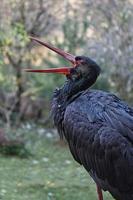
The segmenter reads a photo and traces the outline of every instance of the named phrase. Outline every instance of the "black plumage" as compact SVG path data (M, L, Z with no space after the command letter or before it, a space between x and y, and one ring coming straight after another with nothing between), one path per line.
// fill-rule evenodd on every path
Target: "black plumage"
M72 63L73 67L67 68L60 68L37 70L28 69L29 72L56 73L67 75L67 79L62 88L55 90L52 103L52 114L55 125L57 127L60 137L67 140L70 150L75 160L79 163L84 166L97 185L97 189L99 200L103 200L101 189L109 191L116 200L133 200L133 108L129 107L128 105L113 94L103 91L90 89L90 86L94 84L100 73L100 67L93 61L87 57L83 56L74 56L50 45L32 36L31 39L54 51Z
M80 64L72 70L63 87L55 91L52 104L52 111L54 122L61 137L65 137L68 143L71 152L75 160L79 163L84 166L94 180L101 189L109 191L116 200L133 200L133 108L130 107L113 94L102 91L88 89L96 80L100 72L99 66L94 62L88 58L84 57L77 57L76 59L80 61Z

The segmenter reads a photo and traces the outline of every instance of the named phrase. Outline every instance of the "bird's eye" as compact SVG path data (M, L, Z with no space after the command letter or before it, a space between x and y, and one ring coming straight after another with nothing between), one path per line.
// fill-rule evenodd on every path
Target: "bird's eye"
M76 64L78 65L82 64L83 66L85 64L85 60L82 58L84 57L78 56L74 59L76 60Z

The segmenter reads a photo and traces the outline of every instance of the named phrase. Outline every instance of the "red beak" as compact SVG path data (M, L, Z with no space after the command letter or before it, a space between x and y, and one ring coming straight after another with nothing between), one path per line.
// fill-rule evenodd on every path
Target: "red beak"
M30 72L43 73L56 73L60 74L69 75L70 74L70 70L74 67L68 67L70 68L66 67L62 67L64 68L56 68L44 69L40 70L42 69L25 69L26 72Z
M70 74L70 70L73 68L76 63L75 60L75 56L69 53L65 52L62 50L58 48L54 47L53 46L42 41L36 38L32 37L29 38L39 43L48 48L57 53L63 57L67 60L71 62L73 65L73 67L69 67L69 68L67 67L59 68L43 69L44 70L38 69L39 70L31 69L25 69L25 71L30 72L46 73L57 73L66 75Z

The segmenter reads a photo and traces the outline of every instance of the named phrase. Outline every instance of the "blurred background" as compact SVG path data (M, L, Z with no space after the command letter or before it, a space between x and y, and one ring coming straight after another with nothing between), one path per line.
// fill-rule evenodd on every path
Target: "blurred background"
M131 105L133 105L133 60L132 56L133 48L133 0L39 0L1 0L0 7L0 152L1 156L0 175L0 199L10 200L33 199L59 200L80 199L84 200L89 199L96 199L95 185L90 179L88 175L72 158L65 143L60 142L50 116L50 105L53 91L56 87L60 87L64 81L64 77L53 74L45 75L28 73L24 72L24 68L37 68L58 67L66 65L65 61L60 57L32 41L30 41L29 36L35 36L57 47L76 55L85 55L95 60L102 67L102 73L94 87L99 89L113 92ZM105 194L106 199L113 199L107 194Z

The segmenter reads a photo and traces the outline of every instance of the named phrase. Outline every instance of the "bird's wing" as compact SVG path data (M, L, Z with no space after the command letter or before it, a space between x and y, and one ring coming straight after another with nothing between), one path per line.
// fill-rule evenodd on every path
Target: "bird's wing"
M108 103L106 103L106 98L105 100L105 104L104 102L100 102L100 103L102 106L103 110L102 112L97 114L98 119L102 120L103 124L107 125L109 128L109 126L115 130L115 131L119 133L124 137L130 142L131 142L133 146L133 108L128 106L125 102L121 101L119 98L114 95L110 94L107 98L108 99ZM99 105L99 102L95 103Z
M87 104L85 97L82 101L78 100L69 105L66 110L64 118L64 124L65 136L67 140L72 154L76 161L83 165L91 175L96 182L104 189L108 190L113 193L117 193L116 188L120 191L124 192L125 191L130 190L133 184L133 136L133 120L132 109L124 108L121 102L117 103L117 107L114 101L110 102L109 104L96 101L91 101L92 103Z
M118 97L110 93L108 93L100 91L98 93L96 90L96 92L88 93L84 95L81 96L77 101L73 102L74 106L73 105L71 106L70 104L71 109L75 108L75 110L77 110L81 113L88 118L88 122L93 122L91 123L99 122L99 121L103 124L114 129L125 137L133 143L133 108L128 106L125 102L121 101Z

